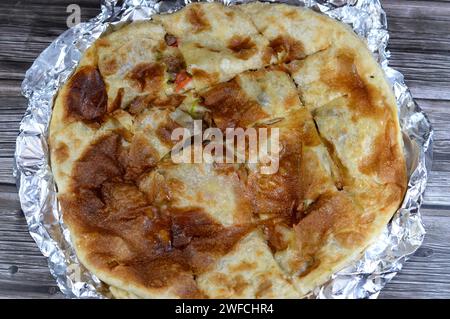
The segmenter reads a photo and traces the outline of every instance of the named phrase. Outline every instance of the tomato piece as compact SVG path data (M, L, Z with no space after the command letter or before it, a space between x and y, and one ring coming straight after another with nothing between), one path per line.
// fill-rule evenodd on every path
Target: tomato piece
M192 79L188 73L184 70L183 70L176 75L175 82L176 88L175 86L175 91L178 92L180 91L188 85Z

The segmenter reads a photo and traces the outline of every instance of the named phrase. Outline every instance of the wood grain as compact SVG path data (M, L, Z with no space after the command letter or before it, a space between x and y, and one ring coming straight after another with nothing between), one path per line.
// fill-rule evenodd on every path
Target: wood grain
M424 218L424 222L427 233L423 245L418 249L414 255L404 266L402 270L383 290L380 295L380 298L450 298L450 250L448 244L450 241L450 210L438 208L428 209L424 208L422 211Z
M12 185L0 185L0 298L19 297L27 297L31 298L40 297L46 297L54 294L58 292L55 281L48 271L47 262L28 233L28 229L26 225L25 219L20 209L20 205L15 187Z
M406 81L418 103L427 112L435 130L435 140L433 168L426 193L423 211L425 225L428 232L424 244L406 264L401 272L380 294L380 298L450 298L450 199L450 1L426 1L384 0L383 4L387 13L391 38L389 48L392 53L391 65L403 73ZM37 56L60 34L66 30L66 6L75 2L81 5L83 22L99 13L99 0L55 0L50 2L46 0L30 0L24 1L2 0L0 4L0 298L62 298L53 278L49 272L46 261L30 236L20 207L12 173L12 161L19 124L26 107L26 101L20 94L20 85L26 71Z
M413 1L395 0L393 1L383 1L388 17L388 24L391 36L390 47L392 54L391 65L396 68L405 75L406 81L416 98L431 99L450 99L450 61L449 57L450 47L450 1Z

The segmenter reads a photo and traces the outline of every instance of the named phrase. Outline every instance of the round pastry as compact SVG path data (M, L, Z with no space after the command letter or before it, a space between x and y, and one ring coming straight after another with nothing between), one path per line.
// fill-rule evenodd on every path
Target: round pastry
M401 203L407 186L406 169L395 98L383 72L362 40L348 26L308 9L280 4L255 3L224 7L218 3L195 3L171 14L155 15L150 21L134 22L105 34L86 51L77 68L59 92L55 101L50 129L51 166L57 183L59 201L79 259L84 266L109 286L113 296L120 298L301 298L328 280L330 276L358 258L380 234ZM170 156L176 142L170 137L176 128L189 127L200 118L205 128L278 128L280 148L278 170L272 174L263 174L254 163L175 163Z

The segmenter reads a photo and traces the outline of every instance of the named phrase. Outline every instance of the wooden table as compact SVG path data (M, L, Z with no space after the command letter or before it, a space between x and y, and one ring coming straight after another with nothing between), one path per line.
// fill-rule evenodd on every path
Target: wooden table
M428 234L423 245L406 264L403 269L381 293L380 298L450 298L450 67L450 0L429 1L384 0L384 6L388 14L388 22L391 35L390 48L392 54L391 65L402 72L418 103L428 114L435 128L435 143L433 168L422 211ZM2 0L0 4L0 298L58 298L62 297L48 269L46 260L41 254L28 232L24 217L21 211L12 173L13 156L19 124L28 102L21 96L20 87L24 74L38 54L66 29L67 6L72 3L80 4L83 22L99 13L99 0L28 0L24 1Z

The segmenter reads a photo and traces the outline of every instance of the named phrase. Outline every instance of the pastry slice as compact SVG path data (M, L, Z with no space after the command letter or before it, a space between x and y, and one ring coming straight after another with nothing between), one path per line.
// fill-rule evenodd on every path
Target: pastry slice
M169 36L174 38L186 62L187 71L192 78L196 89L201 89L222 82L230 80L239 73L252 69L258 69L270 63L272 56L272 52L268 45L268 41L260 35L249 18L239 10L217 3L203 3L201 4L191 4L172 14L155 16L154 20L162 23Z

